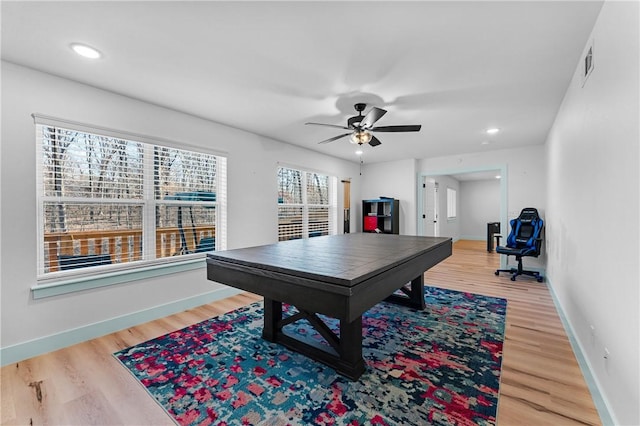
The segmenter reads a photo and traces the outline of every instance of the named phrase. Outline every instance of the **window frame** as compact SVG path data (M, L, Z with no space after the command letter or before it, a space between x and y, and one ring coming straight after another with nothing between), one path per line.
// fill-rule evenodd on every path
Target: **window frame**
M36 146L37 224L37 257L36 284L31 287L34 298L45 297L157 276L204 267L205 253L193 253L172 257L156 257L155 247L156 231L155 215L157 205L200 205L215 206L216 251L226 249L227 239L227 155L223 152L188 144L71 121L33 113ZM146 159L143 165L144 194L142 199L128 199L119 202L111 199L94 199L82 197L59 197L45 196L43 188L42 137L38 132L41 126L57 127L79 132L92 134L130 141L143 144ZM74 203L113 203L142 205L142 236L143 256L141 260L101 266L96 266L63 271L45 272L44 205L47 201L61 202L70 201ZM155 146L216 156L216 201L191 201L155 200L153 184L153 157L146 156Z

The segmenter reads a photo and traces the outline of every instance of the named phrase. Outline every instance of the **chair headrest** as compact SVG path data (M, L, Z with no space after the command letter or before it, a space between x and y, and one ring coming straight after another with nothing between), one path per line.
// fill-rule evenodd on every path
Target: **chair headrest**
M537 219L539 219L539 215L537 209L535 208L523 208L518 218L522 223L528 223L532 222Z
M533 208L524 208L516 219L511 220L511 231L507 239L507 247L514 248L519 248L526 247L535 248L539 253L539 245L537 241L540 235L543 225L543 221L539 216L537 209Z

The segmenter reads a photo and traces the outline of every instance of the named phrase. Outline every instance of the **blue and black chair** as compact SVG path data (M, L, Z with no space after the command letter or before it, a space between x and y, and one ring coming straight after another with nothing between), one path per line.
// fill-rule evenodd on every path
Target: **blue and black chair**
M511 230L507 238L506 246L500 246L499 242L501 235L495 234L497 242L496 252L502 254L509 256L515 256L518 263L518 268L502 269L496 270L495 275L499 275L500 272L507 272L512 274L511 280L515 281L517 276L522 275L533 276L538 282L542 282L543 278L540 273L535 271L523 270L522 257L537 257L540 255L542 240L541 235L544 223L535 208L524 208L518 217L510 221Z
M212 251L216 250L215 249L215 237L203 237L205 238L201 238L196 248L195 252L198 253Z

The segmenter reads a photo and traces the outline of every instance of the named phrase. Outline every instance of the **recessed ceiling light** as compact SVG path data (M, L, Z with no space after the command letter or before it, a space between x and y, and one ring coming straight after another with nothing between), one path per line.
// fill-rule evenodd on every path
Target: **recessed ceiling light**
M501 175L496 175L495 177L496 179L500 179L501 177Z
M486 141L482 141L481 144L482 145L489 145L490 143L490 141L484 140Z
M362 155L363 153L363 151L362 150L359 150L355 151L355 154L358 155Z
M486 133L489 134L495 134L499 132L501 130L498 128L490 128L486 130Z
M93 59L97 59L101 57L101 55L99 51L89 46L82 44L76 43L72 43L71 47L77 54L86 58Z

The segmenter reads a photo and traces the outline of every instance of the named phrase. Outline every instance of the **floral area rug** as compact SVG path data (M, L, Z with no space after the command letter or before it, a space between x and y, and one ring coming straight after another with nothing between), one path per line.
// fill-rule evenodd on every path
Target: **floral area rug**
M337 374L333 369L290 350L262 339L263 304L256 303L123 350L114 354L178 424L185 425L403 425L493 425L496 421L507 300L479 295L425 287L426 308L423 312L382 301L363 316L363 355L368 368L358 381L353 382ZM285 326L286 333L319 341L323 338L304 320ZM336 330L335 321L329 325Z

